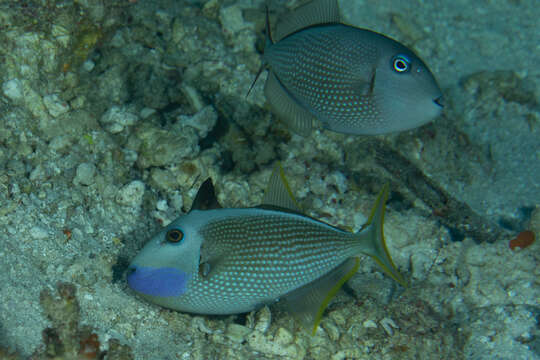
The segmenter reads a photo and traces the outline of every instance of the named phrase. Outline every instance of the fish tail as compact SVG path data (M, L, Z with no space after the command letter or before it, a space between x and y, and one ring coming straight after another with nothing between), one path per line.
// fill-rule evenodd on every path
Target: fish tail
M407 283L396 267L388 251L384 237L383 228L385 209L385 205L389 192L389 187L387 183L381 190L374 205L369 218L363 228L358 234L361 241L361 252L367 254L373 258L386 274L406 288Z

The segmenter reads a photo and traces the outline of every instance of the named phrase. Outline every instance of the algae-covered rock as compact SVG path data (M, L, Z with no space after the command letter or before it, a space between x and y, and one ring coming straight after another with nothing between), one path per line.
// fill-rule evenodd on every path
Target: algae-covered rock
M188 127L183 127L180 129L173 129L167 130L156 127L149 123L145 123L135 130L135 136L142 141L140 151L140 155L138 159L138 164L143 168L147 168L153 166L164 166L179 163L183 158L190 157L194 157L199 153L198 140L195 129Z
M125 127L133 125L138 121L138 117L134 111L133 107L127 106L113 106L103 114L100 119L100 123L104 126L106 130L113 134L121 132Z

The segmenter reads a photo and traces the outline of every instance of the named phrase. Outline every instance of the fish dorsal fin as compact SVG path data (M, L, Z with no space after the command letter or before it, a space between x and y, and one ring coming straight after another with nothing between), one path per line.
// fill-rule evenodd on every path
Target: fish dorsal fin
M314 122L316 119L312 114L298 103L291 95L281 83L272 71L269 71L264 91L266 98L275 114L277 114L279 118L286 122L292 131L304 136L308 136L312 131Z
M322 277L287 294L280 300L288 312L295 315L299 319L302 324L311 330L312 335L314 335L320 322L325 309L339 290L356 272L359 266L359 262L358 258L349 258L340 265Z
M221 205L219 204L216 196L214 187L210 178L206 179L200 187L194 200L190 211L193 210L207 210L221 208Z
M276 207L288 209L294 212L301 213L301 209L293 195L286 179L281 164L278 162L275 166L271 176L270 177L266 191L263 200L262 205L265 206Z
M278 41L289 35L302 29L314 25L340 22L340 17L339 8L337 0L314 0L298 8L286 15L277 23L276 28L273 34L273 40Z

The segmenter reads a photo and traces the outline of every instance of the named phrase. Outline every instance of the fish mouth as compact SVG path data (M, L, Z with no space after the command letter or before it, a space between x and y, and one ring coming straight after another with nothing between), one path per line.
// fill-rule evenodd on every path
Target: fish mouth
M444 108L444 99L442 95L438 97L433 100L433 102L437 105L442 108L443 106Z

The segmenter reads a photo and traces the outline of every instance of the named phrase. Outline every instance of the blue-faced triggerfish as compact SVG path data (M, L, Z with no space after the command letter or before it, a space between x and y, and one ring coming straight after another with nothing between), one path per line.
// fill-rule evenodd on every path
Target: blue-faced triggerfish
M271 35L267 9L266 43L261 70L268 68L269 72L265 88L265 94L272 110L296 132L305 135L309 134L313 127L320 123L327 129L337 132L353 134L380 134L407 130L423 125L440 114L443 106L442 93L434 77L426 65L413 51L396 41L376 32L347 25L341 22L337 0L315 0L291 13L278 23L275 32Z
M178 311L201 314L232 314L248 312L278 301L295 314L315 332L327 304L344 283L355 273L359 265L359 255L369 255L377 262L385 273L405 287L405 282L392 261L383 237L383 222L388 186L382 188L367 223L356 233L341 229L305 215L301 211L285 179L282 168L278 164L272 173L262 205L252 208L221 208L217 202L211 180L205 181L199 189L190 212L171 223L151 239L129 265L127 283L138 295L150 302Z

